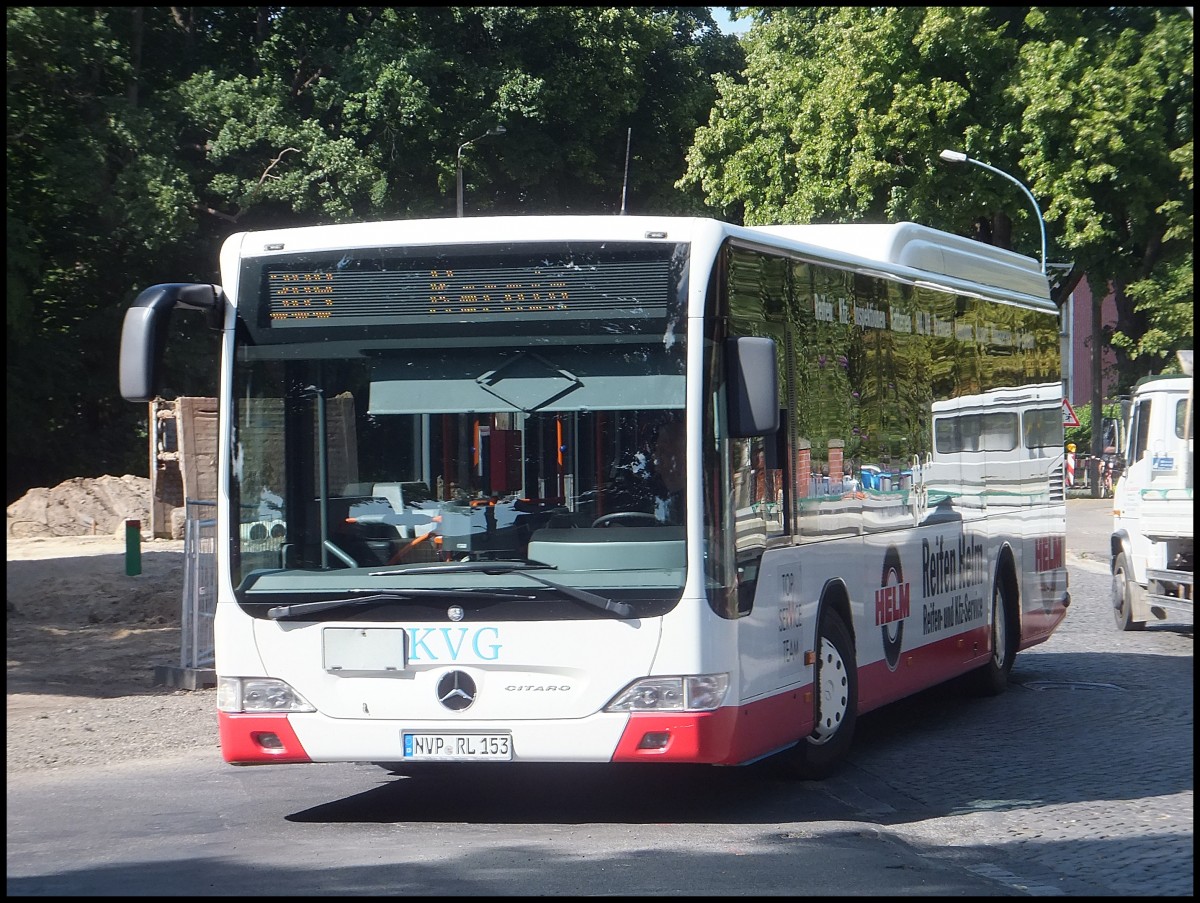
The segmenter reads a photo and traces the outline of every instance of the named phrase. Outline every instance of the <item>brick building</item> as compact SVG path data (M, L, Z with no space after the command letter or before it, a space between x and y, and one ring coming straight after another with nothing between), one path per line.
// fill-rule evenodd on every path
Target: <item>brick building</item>
M1086 279L1080 280L1064 304L1063 329L1063 374L1065 395L1076 409L1090 405L1092 389L1092 360L1093 296ZM1107 402L1116 391L1115 352L1106 343L1101 349L1102 361L1102 398ZM1111 327L1115 326L1117 317L1115 301L1111 293L1102 301L1102 324Z

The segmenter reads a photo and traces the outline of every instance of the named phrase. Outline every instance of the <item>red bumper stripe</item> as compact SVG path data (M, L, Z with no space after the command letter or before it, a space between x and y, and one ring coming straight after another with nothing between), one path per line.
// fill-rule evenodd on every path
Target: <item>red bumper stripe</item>
M661 714L649 713L633 713L612 758L614 762L660 762L734 765L746 763L791 745L811 732L813 725L811 688L787 691L742 707L724 707L714 712ZM643 739L650 744L642 748Z
M285 714L247 714L218 712L219 735L223 758L227 763L242 765L308 763L312 761L303 748Z

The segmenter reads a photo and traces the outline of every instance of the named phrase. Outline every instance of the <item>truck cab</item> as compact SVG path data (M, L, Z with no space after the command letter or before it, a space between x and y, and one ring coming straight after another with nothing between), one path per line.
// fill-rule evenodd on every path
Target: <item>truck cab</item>
M1112 599L1117 626L1123 630L1137 630L1154 621L1193 621L1193 398L1192 351L1179 352L1183 373L1146 377L1137 384L1131 397L1123 453L1125 467L1114 489L1114 518L1111 544L1113 581Z

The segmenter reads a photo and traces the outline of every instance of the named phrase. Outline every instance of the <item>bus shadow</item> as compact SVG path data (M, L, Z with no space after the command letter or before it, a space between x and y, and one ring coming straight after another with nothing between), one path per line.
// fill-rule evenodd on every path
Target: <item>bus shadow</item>
M738 768L704 766L519 764L433 765L380 773L380 782L369 790L293 813L289 821L324 823L452 822L526 824L646 823L757 824L855 819L885 825L976 811L1042 807L1067 803L1130 800L1192 790L1191 657L1112 653L1069 653L1019 657L1009 692L993 698L978 699L960 682L949 682L861 717L847 766L827 781L801 781L787 776L777 758ZM1154 762L1154 768L1133 768L1135 762Z
M293 822L437 822L532 824L755 822L767 773L761 766L733 769L681 765L498 763L447 767L431 766L381 773L381 782L360 794L327 802L287 817Z

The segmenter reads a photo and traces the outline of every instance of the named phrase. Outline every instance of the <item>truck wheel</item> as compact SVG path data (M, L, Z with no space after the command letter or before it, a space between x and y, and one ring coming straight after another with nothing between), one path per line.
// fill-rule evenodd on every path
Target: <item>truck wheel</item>
M857 708L857 671L853 639L841 616L831 609L826 609L821 617L818 641L819 655L814 676L814 684L817 695L817 722L812 733L793 748L796 774L805 779L819 779L827 777L835 771L849 751L856 722Z
M1014 623L1010 618L1010 607L1007 591L998 570L994 581L991 608L991 629L992 653L987 663L976 670L973 676L975 689L980 695L989 696L998 695L1006 690L1009 676L1015 657L1016 639L1009 627Z
M1133 600L1132 575L1125 552L1119 552L1114 559L1111 592L1116 624L1121 631L1137 631L1145 628L1145 622L1133 620Z

